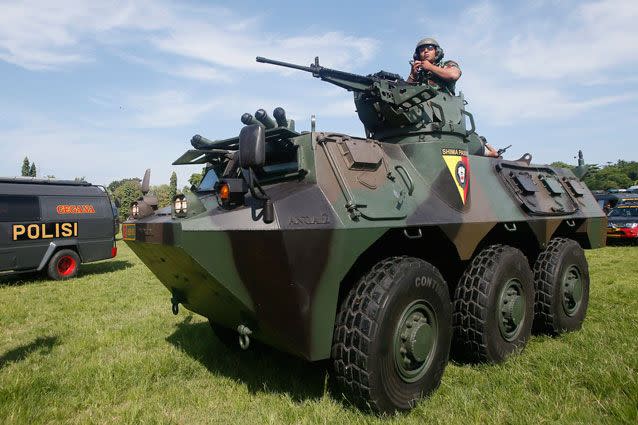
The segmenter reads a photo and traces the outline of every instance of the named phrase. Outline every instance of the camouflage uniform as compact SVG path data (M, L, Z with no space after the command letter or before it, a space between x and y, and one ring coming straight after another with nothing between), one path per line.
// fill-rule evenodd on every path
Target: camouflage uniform
M455 87L456 81L448 81L441 78L437 76L430 72L423 70L417 74L416 82L421 83L427 83L436 87L440 90L447 92L451 94L455 94ZM458 63L452 60L448 60L444 61L439 61L433 65L443 68L454 67L460 70Z

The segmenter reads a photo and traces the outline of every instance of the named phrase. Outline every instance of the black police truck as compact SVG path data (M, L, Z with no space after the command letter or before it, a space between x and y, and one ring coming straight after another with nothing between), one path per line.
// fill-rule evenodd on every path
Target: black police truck
M115 218L110 199L104 188L83 181L47 180L28 178L0 178L0 275L36 271L44 271L53 279L67 279L76 275L80 264L115 257L117 252L114 230Z

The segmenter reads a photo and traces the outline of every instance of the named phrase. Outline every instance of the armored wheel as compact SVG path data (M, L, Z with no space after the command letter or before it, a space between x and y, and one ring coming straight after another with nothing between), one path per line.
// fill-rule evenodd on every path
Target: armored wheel
M342 304L336 320L332 351L336 380L347 399L362 407L380 413L389 413L412 408L418 399L427 395L438 387L448 359L452 331L451 324L451 304L446 283L437 269L423 260L407 257L392 257L379 262L351 290Z
M533 276L525 256L517 249L503 245L493 245L483 250L473 259L461 278L455 291L453 321L454 332L453 349L454 357L459 360L475 363L481 362L496 363L503 361L511 352L524 347L531 333L534 311L534 293Z
M578 243L572 240L563 238L553 238L547 247L539 256L534 266L534 276L536 288L534 331L557 335L567 331L579 330L587 312L589 293L589 276L588 265L583 250Z
M80 263L80 257L74 250L64 249L56 252L49 261L47 268L47 273L50 278L56 280L62 280L71 278L77 275Z

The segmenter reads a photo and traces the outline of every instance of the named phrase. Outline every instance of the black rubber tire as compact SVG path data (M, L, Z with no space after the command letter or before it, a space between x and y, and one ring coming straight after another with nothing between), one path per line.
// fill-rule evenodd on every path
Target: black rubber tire
M81 261L79 255L73 250L67 249L63 249L54 253L47 265L47 275L54 280L64 280L72 278L76 276L78 272ZM62 273L58 266L61 261L73 261L73 266L69 269L68 273Z
M452 351L455 360L472 363L500 363L515 351L522 350L531 334L534 312L534 292L533 275L526 258L520 250L506 245L491 245L475 256L462 276L455 291L453 321L454 333ZM512 278L516 278L521 284L522 291L525 295L524 315L518 335L512 341L508 341L502 334L499 327L498 296L504 285Z
M588 305L590 283L588 265L583 249L576 241L564 238L553 238L547 247L539 256L534 266L534 277L536 289L534 331L540 333L555 335L580 329L585 318ZM563 307L560 284L564 275L572 265L579 269L583 282L583 290L581 304L573 315L569 316Z
M349 292L340 307L335 325L332 356L336 380L341 391L348 400L361 408L371 410L376 413L390 413L412 409L418 399L428 395L439 386L448 359L451 340L451 305L447 284L437 269L424 260L408 257L392 257L377 263ZM393 353L393 336L400 317L407 306L415 300L426 300L435 316L438 337L432 356L422 377L413 383L406 383L398 374Z

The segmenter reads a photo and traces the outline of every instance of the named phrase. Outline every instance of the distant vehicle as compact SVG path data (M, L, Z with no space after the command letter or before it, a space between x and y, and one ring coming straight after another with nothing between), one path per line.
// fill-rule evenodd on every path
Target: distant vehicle
M638 193L628 193L596 191L593 194L599 205L607 214L609 211L617 206L624 204L633 203L638 203Z
M75 276L81 263L90 262L115 257L117 252L114 236L115 218L109 197L104 188L83 181L43 180L28 178L0 178L0 232L3 236L0 240L0 274L4 275L24 272L45 271L50 278L57 280L68 279Z
M622 241L638 241L638 202L633 202L625 203L611 210L608 216L608 222L607 237L609 241L615 240Z

